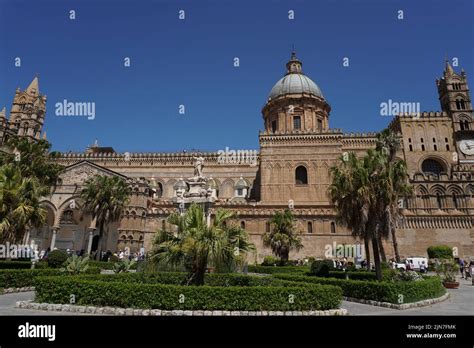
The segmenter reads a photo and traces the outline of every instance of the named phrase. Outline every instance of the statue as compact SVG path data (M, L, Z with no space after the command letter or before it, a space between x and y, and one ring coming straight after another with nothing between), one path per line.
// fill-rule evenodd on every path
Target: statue
M204 165L204 158L200 156L199 157L195 157L193 156L194 161L195 159L194 166L194 176L198 178L202 178L203 177L202 172Z

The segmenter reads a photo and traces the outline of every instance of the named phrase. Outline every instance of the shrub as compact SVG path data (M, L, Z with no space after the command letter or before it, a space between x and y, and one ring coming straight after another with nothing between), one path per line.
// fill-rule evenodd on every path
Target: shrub
M313 275L317 276L326 277L328 276L330 271L334 270L334 264L332 260L315 260L311 265L311 269L310 273Z
M14 260L16 261L0 261L0 269L30 269L32 264L31 261L20 261Z
M61 267L68 258L68 255L66 251L62 250L53 250L47 255L48 266L52 268L57 268Z
M61 273L59 269L51 269L46 269L4 269L0 270L0 281L1 287L6 288L14 288L27 287L34 286L35 278L39 276L45 276L60 275ZM96 274L100 273L100 269L96 268L89 268L87 273L92 274Z
M136 266L136 261L134 260L131 261L127 259L115 263L113 269L114 273L120 273L124 272L125 273L130 271L131 268L132 270L132 266Z
M64 267L59 270L63 273L67 273L73 275L77 274L84 273L88 270L89 266L88 263L90 258L86 257L80 257L76 255L72 255L74 256L69 257L64 264Z
M438 276L440 276L443 282L451 283L456 282L456 274L458 271L459 267L454 260L444 260L444 262L442 262L436 265L435 270Z
M257 266L249 265L248 268L248 272L255 273L267 274L280 273L291 273L304 274L310 271L309 267L303 266L276 266L278 267L270 266Z
M446 292L441 282L439 277L426 277L421 281L397 281L399 282L377 281L345 280L339 279L289 275L285 274L276 274L273 276L278 279L301 282L306 282L338 286L342 289L344 296L360 299L372 300L400 304L400 299L405 303L409 303L427 299L439 297Z
M273 256L265 256L263 261L261 265L264 266L273 266L279 263L279 260Z
M71 293L75 293L78 305L112 306L140 308L157 308L165 310L247 310L251 311L268 310L280 311L299 310L325 310L339 307L342 299L342 292L340 288L332 286L324 286L317 284L306 284L290 282L283 282L288 286L281 286L282 282L269 277L263 282L269 282L269 286L185 286L155 283L122 282L123 279L147 279L143 275L130 277L130 274L104 276L39 277L36 281L36 302L69 303ZM208 276L214 283L233 282L242 283L244 278L260 278L244 276L219 274ZM184 295L185 301L179 301L181 294ZM260 280L252 279L246 279L250 283ZM118 277L117 281L110 281L111 277ZM291 295L294 301L288 301ZM184 272L182 276L187 277ZM164 276L169 277L170 273Z
M327 277L341 279L346 279L359 280L376 280L376 275L374 272L362 271L349 271L345 272L341 271L329 271Z
M15 260L11 261L0 261L0 269L31 269L32 263L30 260L26 261L22 261ZM46 261L37 261L35 265L35 269L40 269L47 268L47 265L48 266Z
M441 245L437 246L432 246L427 249L427 252L430 259L449 259L453 257L453 255L452 248L446 245Z

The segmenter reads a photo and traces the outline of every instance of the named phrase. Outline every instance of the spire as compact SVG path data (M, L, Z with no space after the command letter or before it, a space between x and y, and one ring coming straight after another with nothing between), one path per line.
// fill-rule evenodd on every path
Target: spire
M30 95L34 95L35 96L39 95L39 85L38 76L35 76L35 77L26 90Z
M454 71L447 58L446 56L445 61L445 72L447 75L451 75L454 74Z
M46 131L45 131L42 136L43 141L44 140L47 140Z
M3 107L2 111L1 109L0 112L0 118L2 118L6 119L6 107Z

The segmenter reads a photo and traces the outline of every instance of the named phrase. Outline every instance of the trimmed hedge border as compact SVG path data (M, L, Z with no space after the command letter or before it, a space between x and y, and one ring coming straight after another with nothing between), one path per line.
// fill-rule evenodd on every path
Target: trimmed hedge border
M385 302L376 301L344 297L344 300L352 302L355 302L370 305L383 307L400 310L404 310L412 308L422 307L438 303L444 301L450 297L450 293L446 292L445 294L438 298L428 299L420 301L410 303L402 304L396 304Z
M284 273L294 273L301 274L308 273L311 269L307 266L273 266L253 265L249 265L248 268L248 272L255 273L265 274Z
M34 286L36 277L41 276L58 276L63 275L59 269L53 269L48 268L44 269L0 269L0 283L3 288L21 288ZM101 270L97 268L90 267L87 271L88 274L98 274Z
M203 286L189 286L175 285L186 275L177 273L173 274L163 273L152 276L144 276L135 274L90 276L58 277L51 276L39 277L35 280L36 301L60 304L69 304L70 295L75 294L77 305L96 306L131 307L145 309L180 310L274 311L330 310L338 308L342 301L342 291L339 287L316 284L305 284L275 279L240 275L210 274L206 277L208 284Z
M113 270L113 268L116 262L97 261L91 260L87 264L91 267L97 267L104 270ZM136 270L137 268L137 263L135 263L131 268L132 270Z
M16 301L16 308L38 310L56 311L76 313L103 315L130 316L344 316L348 314L347 309L337 309L314 311L237 311L215 310L173 310L147 309L127 308L105 307L86 306L62 304L38 303L30 301Z
M15 260L11 261L0 261L0 270L3 269L31 269L32 263L31 261L22 261ZM42 269L47 268L47 263L44 261L40 261L35 263L35 269Z
M400 304L400 300L404 304L430 299L437 298L445 294L446 290L438 277L427 277L421 281L400 281L398 282L378 281L347 280L331 278L323 278L311 276L299 276L283 274L275 274L272 276L278 279L300 282L339 286L343 291L343 295L348 298L354 298L396 304Z

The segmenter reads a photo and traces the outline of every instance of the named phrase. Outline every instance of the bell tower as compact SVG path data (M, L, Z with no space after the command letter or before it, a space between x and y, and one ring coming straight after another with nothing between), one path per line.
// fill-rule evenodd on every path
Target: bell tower
M450 64L446 59L445 68L442 78L436 80L442 112L443 110L450 115L453 121L454 131L473 130L472 108L472 104L470 96L466 73L462 68L460 75L456 73Z
M46 107L46 96L41 95L39 91L39 84L38 77L35 77L26 90L22 91L17 87L10 114L9 126L11 131L15 133L19 136L31 138L33 140L39 140L44 122Z

